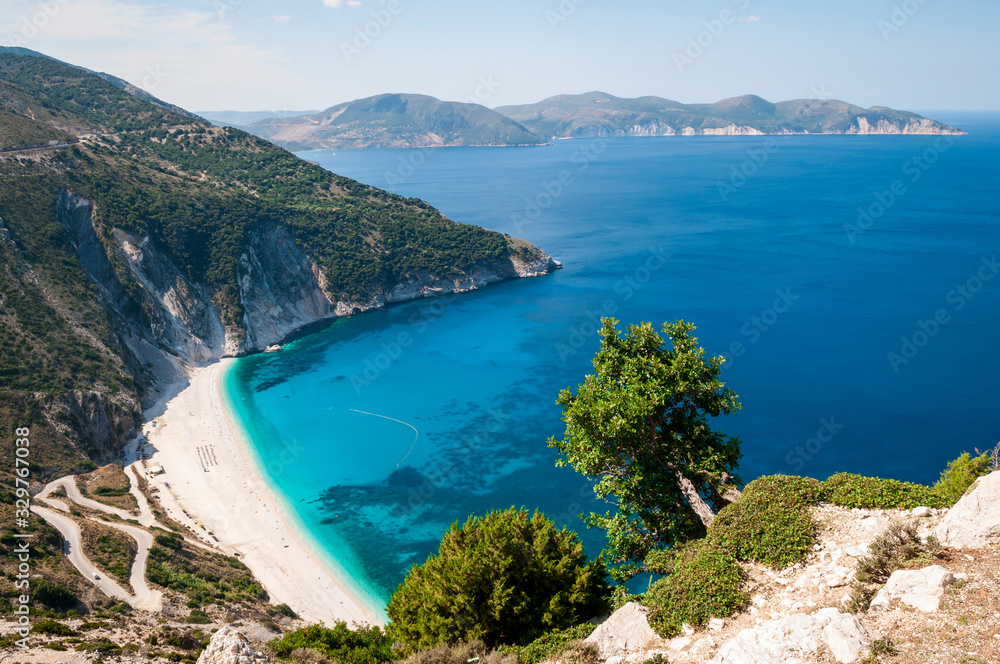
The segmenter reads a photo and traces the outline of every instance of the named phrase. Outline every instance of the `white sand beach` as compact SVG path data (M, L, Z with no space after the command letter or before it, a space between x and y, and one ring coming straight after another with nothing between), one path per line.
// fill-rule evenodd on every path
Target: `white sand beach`
M331 624L335 621L380 624L378 617L347 591L330 564L319 555L301 531L287 505L276 496L258 470L238 427L231 422L220 398L220 379L231 358L207 365L190 368L188 379L174 386L157 405L147 411L145 430L155 451L151 459L143 463L149 483L158 489L157 497L170 517L195 530L204 541L230 554L237 553L267 591L273 602L289 604L304 620ZM150 471L158 463L164 474L153 475Z

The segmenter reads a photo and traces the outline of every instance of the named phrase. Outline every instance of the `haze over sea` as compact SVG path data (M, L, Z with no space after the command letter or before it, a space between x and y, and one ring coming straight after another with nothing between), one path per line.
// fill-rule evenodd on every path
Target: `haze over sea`
M698 324L700 342L710 354L729 354L723 378L740 396L744 409L714 424L743 441L742 479L779 472L824 478L841 470L928 483L960 452L995 445L1000 427L1000 281L996 259L1000 245L1000 114L938 113L933 117L968 130L968 137L865 136L723 137L569 140L545 148L321 151L301 154L339 174L429 202L453 219L526 238L566 265L553 275L498 284L471 293L413 302L336 322L289 345L282 353L241 358L227 376L227 394L273 484L295 506L303 525L352 578L372 605L380 609L409 566L423 561L453 521L512 505L536 508L580 533L591 556L602 549L602 534L586 530L576 515L598 507L587 482L571 469L556 469L545 439L563 433L557 392L582 380L598 347L595 319L611 313L623 323L684 319Z

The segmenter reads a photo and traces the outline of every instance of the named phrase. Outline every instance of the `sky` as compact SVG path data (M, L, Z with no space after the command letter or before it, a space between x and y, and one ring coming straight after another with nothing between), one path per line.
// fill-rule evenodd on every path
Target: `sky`
M832 3L794 0L503 0L92 0L1 0L0 44L30 48L71 63L114 74L188 110L318 110L346 101L389 92L422 93L449 100L474 101L490 107L535 102L552 95L596 90L623 97L655 95L686 103L709 102L744 94L757 94L772 101L801 98L837 98L866 107L880 105L909 110L946 109L1000 109L1000 42L996 39L1000 2L983 0L841 0Z

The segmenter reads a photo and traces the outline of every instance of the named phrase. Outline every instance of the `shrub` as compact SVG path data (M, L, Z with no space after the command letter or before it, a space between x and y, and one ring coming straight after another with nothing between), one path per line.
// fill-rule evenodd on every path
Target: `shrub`
M668 638L678 634L683 623L699 626L705 625L711 617L726 617L745 608L750 599L744 590L746 575L732 554L726 549L707 540L699 540L690 543L677 550L669 575L658 580L642 598L642 603L650 609L650 624L661 636Z
M942 507L950 507L956 503L979 477L989 474L992 469L993 461L989 453L984 453L977 457L972 457L966 452L948 464L947 468L941 473L941 477L932 489Z
M804 560L816 540L817 527L810 514L808 507L823 497L823 487L817 480L806 478L777 475L757 479L748 485L740 499L722 509L709 529L707 540L731 552L738 560L758 562L779 568Z
M55 609L65 610L77 605L78 601L77 597L66 587L47 580L42 579L34 582L32 594L34 600L40 603Z
M938 507L943 506L940 500L931 488L923 485L889 479L869 477L846 473L837 473L824 482L828 499L835 504L847 508L878 509L911 509L919 506Z
M390 635L413 649L463 641L482 640L489 647L527 644L551 630L570 627L606 611L608 588L605 569L600 560L588 563L577 535L566 530L557 530L552 522L537 512L532 516L526 511L512 508L503 512L494 511L481 518L472 517L461 528L456 522L443 537L437 554L432 554L424 564L412 568L389 602Z
M587 638L595 629L593 625L585 623L568 629L554 630L545 634L525 646L510 646L502 648L497 652L504 654L515 654L520 664L536 664L561 654L570 648L571 644L579 640Z
M332 629L316 625L290 632L269 644L279 659L289 661L293 651L301 649L316 651L322 655L341 664L381 664L392 660L392 640L384 633L380 627L364 625L352 630L343 622L337 622Z
M934 540L930 539L927 546L922 543L913 524L892 526L874 540L869 547L869 553L858 562L854 581L851 586L848 609L856 613L866 611L879 586L885 584L893 572L904 567L908 562L930 553L929 546L934 546Z
M466 664L470 662L477 662L477 664L518 664L517 656L512 654L507 647L501 651L490 651L481 640L467 643L463 642L452 645L441 644L433 648L415 653L403 660L403 664Z
M58 636L76 636L78 633L68 626L64 624L51 619L46 619L35 623L32 627L32 631L39 634Z

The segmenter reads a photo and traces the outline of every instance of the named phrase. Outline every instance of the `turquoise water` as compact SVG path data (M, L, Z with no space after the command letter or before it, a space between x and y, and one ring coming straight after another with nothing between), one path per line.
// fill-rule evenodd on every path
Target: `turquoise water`
M617 139L561 142L547 148L323 151L302 154L343 175L432 203L453 219L525 237L565 263L565 269L546 277L498 284L469 294L415 302L339 321L298 339L285 352L241 359L227 377L231 403L252 437L263 466L318 542L341 564L374 606L383 604L410 565L423 561L452 521L513 505L537 508L581 533L592 555L602 549L601 533L586 532L576 515L595 507L588 484L570 469L556 469L545 439L563 432L555 395L583 378L598 344L593 321L608 312L625 322L687 319L698 324L700 341L712 354L729 354L724 380L741 395L744 411L717 421L720 428L743 439L742 479L778 472L824 477L840 469L931 483L946 462L964 450L993 446L1000 437L998 324L1000 320L1000 283L993 260L1000 244L1000 165L1000 115L962 114L940 118L964 127L971 135L952 139L914 136Z

